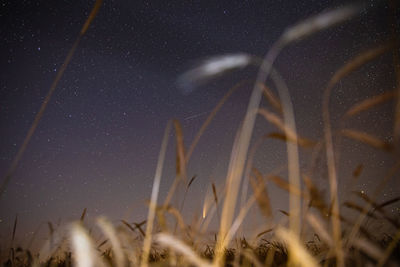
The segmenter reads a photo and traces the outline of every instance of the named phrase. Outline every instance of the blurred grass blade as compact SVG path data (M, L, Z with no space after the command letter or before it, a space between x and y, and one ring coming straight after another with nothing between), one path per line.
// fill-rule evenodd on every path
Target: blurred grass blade
M356 247L365 253L370 257L377 261L378 261L383 258L384 258L384 252L378 247L371 242L365 239L360 238L356 238L353 243L355 247Z
M289 217L290 216L289 212L279 209L278 211L285 215Z
M13 226L13 228L11 242L11 246L13 246L13 243L15 239L16 232L18 219L18 215L16 215L15 218Z
M159 243L164 246L168 247L176 252L181 253L188 261L196 266L205 267L212 267L212 265L205 260L203 259L199 256L187 245L172 235L165 233L160 233L154 236L155 241Z
M282 105L279 99L278 98L272 91L269 87L264 84L261 84L264 96L271 105L281 114L283 113L283 110Z
M367 133L356 130L350 129L344 129L341 131L342 135L343 135L354 140L361 142L376 148L382 150L389 152L393 150L394 149L393 145L387 142L381 140Z
M104 217L100 217L97 221L98 226L100 227L106 237L110 240L114 258L115 258L115 262L117 267L124 267L125 265L125 258L119 239L115 230L112 224Z
M353 116L361 112L365 111L369 109L385 102L392 99L396 96L396 92L394 91L389 91L383 93L364 100L352 106L345 114L346 118L347 117Z
M330 11L321 13L309 18L304 20L297 24L287 29L283 34L282 39L284 43L288 43L299 40L299 39L323 30L330 27L345 21L349 19L362 11L362 6L358 5L347 5Z
M143 252L140 265L142 267L147 267L149 258L152 239L153 224L154 222L160 185L162 172L167 148L168 140L169 135L171 126L171 122L168 122L164 134L159 154L158 159L156 170L153 183L151 197L148 214L146 231L143 243Z
M101 0L96 0L95 4L90 13L81 30L80 35L83 36L86 32L92 22L96 16L101 6L103 1Z
M72 250L74 254L75 266L80 267L90 267L105 266L101 260L98 256L93 246L92 241L86 231L80 224L76 223L71 226L71 232Z
M377 266L382 267L380 266L384 266L386 262L389 258L390 256L399 244L400 236L400 229L398 229L395 235L390 243L387 247L382 256L379 260Z
M7 187L9 182L17 167L32 137L35 132L38 125L57 86L65 71L70 62L81 39L86 32L96 15L101 5L102 0L97 0L89 16L85 22L79 35L76 39L68 53L66 57L50 87L48 92L43 101L38 112L35 116L34 120L31 125L19 149L5 175L2 180L0 187L0 200Z
M312 207L315 207L319 211L322 216L326 216L328 212L327 204L326 203L323 197L323 195L316 186L315 186L310 177L304 175L303 178L305 184L307 188L309 195L309 199L310 203L308 204Z
M329 82L329 88L335 84L340 80L349 74L353 72L359 68L363 66L370 61L371 61L385 53L395 48L398 44L395 42L386 42L379 46L365 51L352 59L338 70L335 73Z
M197 177L197 175L194 175L189 182L187 186L188 189Z
M282 189L283 189L291 194L294 194L298 196L304 196L300 189L293 186L282 178L276 175L270 175L266 177L269 180L276 184L276 185Z
M185 151L182 128L181 124L177 120L173 120L174 128L175 126L176 140L176 170L177 176L182 178L184 182L186 182L186 168Z
M268 218L272 217L272 211L267 189L265 185L265 183L261 173L255 168L254 167L253 171L255 178L252 177L254 176L250 176L250 182L252 186L257 203L263 215L267 217Z
M212 188L214 199L215 202L218 207L218 197L215 185L216 184L212 183Z
M289 255L289 266L298 266L311 267L315 267L319 266L316 260L311 256L307 250L302 244L297 235L291 232L287 229L280 227L276 230L276 235L286 243L288 247Z
M358 178L361 174L364 166L363 164L358 164L356 168L354 170L352 174L354 178Z
M297 137L297 140L292 138L291 138L285 134L280 132L272 132L267 135L267 137L276 139L288 142L296 143L296 140L298 145L304 148L307 148L314 147L316 144L317 143L309 139L301 137Z
M318 237L321 237L324 242L330 247L334 244L332 239L324 226L324 223L318 218L314 215L310 213L308 213L306 217L307 220L312 227L318 235Z
M205 60L197 66L184 73L178 78L177 82L183 94L190 94L199 86L214 78L218 77L236 69L243 68L247 66L253 62L252 56L242 53L236 54L231 54L215 56Z

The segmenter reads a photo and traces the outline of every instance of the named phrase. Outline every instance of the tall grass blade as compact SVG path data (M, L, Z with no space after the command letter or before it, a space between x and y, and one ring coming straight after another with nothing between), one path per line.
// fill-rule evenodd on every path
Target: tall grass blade
M158 195L160 186L162 172L165 159L166 150L167 150L168 139L171 126L171 122L168 122L167 127L166 127L162 141L161 148L159 154L157 165L153 183L151 197L148 214L146 231L143 244L143 252L140 265L142 267L148 267L148 259L149 257L152 238L152 233L156 210L157 204Z

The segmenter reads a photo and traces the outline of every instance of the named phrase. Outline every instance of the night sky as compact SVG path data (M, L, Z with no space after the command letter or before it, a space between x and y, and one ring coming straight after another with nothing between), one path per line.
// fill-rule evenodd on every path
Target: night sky
M83 209L87 207L89 219L104 214L112 220L143 221L145 217L163 133L168 121L174 118L181 122L187 147L208 114L230 88L242 80L249 80L226 103L202 138L188 166L188 176L197 175L185 204L188 224L195 215L200 216L205 195L213 182L221 189L223 185L235 134L244 115L257 69L250 67L203 84L190 94L183 94L177 85L178 76L209 56L242 52L262 57L287 27L307 17L350 1L270 1L117 1L105 0L97 16L81 41L47 108L41 121L0 202L0 239L9 240L14 219L18 215L18 239L22 244L31 237L33 231L48 221L65 223L79 218ZM95 1L0 1L0 174L3 179L63 61L78 35ZM369 9L351 20L289 46L277 59L275 66L287 82L294 106L298 131L301 135L319 141L323 135L321 113L322 91L334 72L351 58L390 39L390 10L384 1L367 1ZM340 141L339 184L341 199L354 198L350 190L371 191L395 161L395 156L347 139ZM334 89L331 103L332 127L337 127L345 111L354 103L395 88L392 54L386 53L340 82ZM389 102L344 122L345 126L365 131L388 141L392 139L393 117L393 102ZM285 144L278 140L266 140L256 154L254 165L266 174L286 164ZM163 200L175 176L175 143L171 137L159 199ZM270 195L274 209L287 209L287 193L270 184ZM380 195L380 202L400 195L398 174ZM312 179L322 188L327 189L326 167L322 156ZM260 117L254 133L254 140L276 129ZM301 150L303 169L308 167L311 150ZM361 176L355 180L351 173L362 162L364 166ZM388 208L394 215L400 215L397 204ZM46 226L42 226L41 233L47 234Z

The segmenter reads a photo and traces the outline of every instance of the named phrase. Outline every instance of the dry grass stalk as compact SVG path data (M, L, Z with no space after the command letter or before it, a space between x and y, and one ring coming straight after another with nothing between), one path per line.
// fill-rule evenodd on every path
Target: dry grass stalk
M187 189L190 188L191 185L197 177L198 176L194 175L189 182L187 186Z
M383 93L364 100L352 106L345 114L346 118L347 117L353 116L361 112L365 111L369 109L385 102L392 99L396 96L396 92L394 91L389 91Z
M290 213L284 210L279 209L278 211L287 216L288 218L290 215Z
M393 151L394 148L393 145L385 141L383 141L374 136L371 135L367 133L352 129L343 129L342 131L341 129L341 134L347 137L352 139L366 144L376 148L384 151L389 152Z
M263 178L261 173L255 168L253 168L253 172L255 177L254 179L251 175L250 180L254 193L257 203L263 215L267 217L268 218L272 217L272 211L269 197L267 189Z
M15 238L16 232L18 220L18 215L16 215L15 218L13 226L12 235L11 242L11 246L12 248Z
M274 230L275 229L271 228L269 229L268 229L259 233L260 234L257 234L256 238L258 238L265 234L270 232Z
M135 230L127 221L123 220L121 220L122 223L133 232L135 232Z
M304 247L296 234L290 232L290 230L280 227L276 230L276 235L286 243L288 247L289 255L289 265L293 264L293 266L300 266L315 267L319 266L317 262L308 252Z
M212 188L214 199L215 202L218 207L218 198L215 184L213 182L212 184Z

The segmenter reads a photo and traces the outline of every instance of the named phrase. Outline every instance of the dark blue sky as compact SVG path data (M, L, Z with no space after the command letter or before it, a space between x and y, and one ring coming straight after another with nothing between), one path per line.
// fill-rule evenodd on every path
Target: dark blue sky
M64 222L78 218L83 209L87 207L89 218L104 214L114 220L125 218L130 221L142 221L146 216L146 201L150 195L157 158L164 129L169 119L176 117L182 124L187 147L209 112L232 86L245 79L254 79L257 69L251 67L208 83L189 95L182 95L176 85L177 77L200 60L213 55L241 52L263 56L284 29L302 19L349 1L110 1L106 0L80 44L57 88L45 113L0 203L0 236L8 238L15 215L19 215L19 239L22 243L29 238L32 231L43 222L60 220ZM93 1L2 1L0 9L0 148L0 173L3 177L23 140L56 74L92 8ZM303 135L316 140L322 137L321 101L323 88L335 71L352 57L387 40L390 36L389 17L390 9L381 1L368 1L366 5L374 7L350 21L288 47L277 59L276 66L288 83L295 110L298 130ZM188 219L200 213L204 197L212 181L222 188L235 133L245 112L252 83L232 96L205 133L188 166L188 176L198 175L186 204ZM364 98L393 89L394 79L391 54L387 53L341 82L336 88L332 98L333 122L337 121L347 108ZM369 190L375 186L379 175L393 163L393 157L364 145L344 140L340 145L342 163L340 187L348 190L352 171L361 162L365 162L364 176L355 182L355 189ZM366 130L389 140L391 136L393 102L351 120L350 127ZM284 143L277 141L267 141L258 151L255 163L265 174L286 163ZM161 188L162 200L175 177L175 147L172 137ZM286 204L287 194L274 188L270 194L277 209ZM257 122L255 138L275 129L260 118ZM395 178L381 199L388 199L399 194L399 181ZM326 188L327 180L323 177L325 167L322 162L314 179L321 186ZM304 150L304 168L311 152ZM346 198L348 192L343 190L340 197Z

